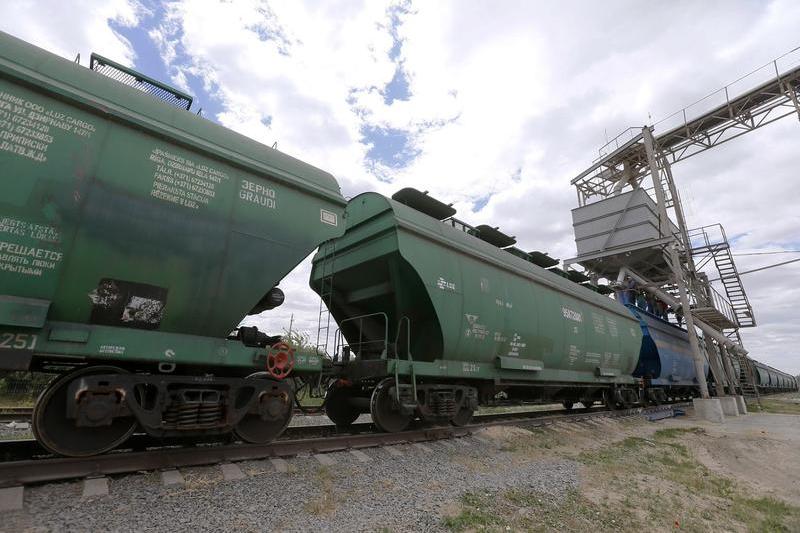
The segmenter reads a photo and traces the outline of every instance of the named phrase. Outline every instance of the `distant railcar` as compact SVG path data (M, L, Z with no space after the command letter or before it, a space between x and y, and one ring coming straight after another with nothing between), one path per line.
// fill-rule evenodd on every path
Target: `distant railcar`
M763 363L757 361L753 361L754 372L760 393L785 392L795 391L799 389L796 377L776 369Z

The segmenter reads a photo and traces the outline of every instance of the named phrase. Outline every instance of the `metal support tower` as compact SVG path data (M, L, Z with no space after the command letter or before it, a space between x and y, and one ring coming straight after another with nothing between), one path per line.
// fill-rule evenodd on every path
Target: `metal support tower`
M688 230L671 165L794 113L800 118L800 53L799 47L652 126L630 128L601 148L599 160L571 181L577 190L579 208L573 211L579 255L564 264L579 263L592 275L621 280L626 275L634 279L645 289L675 308L682 307L698 376L703 374L705 360L709 361L718 394L756 391L751 365L742 346L739 328L756 326L755 318L734 263L726 236L720 225ZM710 284L702 268L714 264L726 295L719 294ZM691 119L689 110L704 106L704 112ZM704 332L704 345L700 345L695 326ZM705 382L701 380L701 394L708 398ZM743 84L752 87L731 97ZM612 198L626 195L627 203ZM791 63L791 68L781 71L785 63ZM650 202L640 191L655 199Z
M689 340L694 359L696 375L701 376L705 375L704 356L700 349L699 343L690 307L688 293L680 258L678 241L674 241L666 247L668 254L668 263L672 271L679 295L681 307L684 311ZM659 233L666 234L669 228L670 221L667 212L666 199L661 178L662 174L656 160L655 141L649 128L645 127L642 132L648 163L653 180L659 211ZM710 397L705 379L698 379L702 399Z

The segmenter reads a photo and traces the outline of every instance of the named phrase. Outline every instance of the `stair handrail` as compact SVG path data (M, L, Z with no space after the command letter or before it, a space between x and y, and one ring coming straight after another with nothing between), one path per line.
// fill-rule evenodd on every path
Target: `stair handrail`
M383 343L383 347L380 359L387 359L388 347L388 315L384 312L376 312L367 314L354 316L343 320L339 323L339 327L336 332L335 354L338 356L340 347L344 347L344 341L346 341L342 332L342 328L346 323L359 321L357 327L359 336L356 345L360 351L362 346L369 344ZM383 317L384 335L382 339L371 340L363 341L363 320L369 318L375 317ZM353 346L353 343L348 342L346 346Z
M714 287L709 284L708 287L711 297L713 306L719 311L732 323L737 327L739 326L738 318L730 302L719 293Z

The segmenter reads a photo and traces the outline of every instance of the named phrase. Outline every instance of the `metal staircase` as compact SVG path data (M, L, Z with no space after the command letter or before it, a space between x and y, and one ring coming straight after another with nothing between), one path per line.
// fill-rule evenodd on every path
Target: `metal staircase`
M328 350L330 333L331 319L330 307L332 303L335 253L335 244L333 240L329 240L320 245L319 252L321 256L321 260L319 264L320 274L320 301L318 319L318 327L316 345L316 353L323 355L328 355Z
M719 223L689 231L692 245L691 253L696 259L698 268L709 261L713 262L719 274L719 280L722 284L736 320L738 327L754 327L756 323L754 315L735 264L724 229ZM717 235L712 234L713 230Z
M755 398L758 405L760 406L760 398L756 384L755 374L753 370L753 366L749 357L738 352L729 351L730 356L738 363L739 374L738 377L742 395L745 396ZM741 346L742 342L738 329L733 330L725 333L727 337Z
M713 255L715 264L720 274L720 279L725 289L726 294L735 314L738 323L740 327L752 327L756 325L752 309L745 292L742 283L731 254L729 246L726 246Z

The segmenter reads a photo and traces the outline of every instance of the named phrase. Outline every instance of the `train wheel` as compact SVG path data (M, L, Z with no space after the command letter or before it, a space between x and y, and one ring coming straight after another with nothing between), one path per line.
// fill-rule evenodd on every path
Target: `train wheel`
M411 421L412 416L405 414L400 410L400 406L396 404L392 389L395 384L394 378L386 378L379 383L373 391L370 403L370 410L373 421L380 430L387 432L399 432L405 430Z
M656 390L655 390L651 396L649 398L650 402L654 405L657 406L661 404L662 403L659 392L660 393L662 391Z
M603 392L603 401L606 406L609 410L615 410L619 409L619 407L616 396L617 396L616 391L612 389L604 389Z
M343 386L334 381L328 388L326 393L324 405L325 412L330 420L340 427L345 427L349 426L360 416L361 412L351 405L350 401L353 396L353 387Z
M249 375L247 379L267 379L272 382L270 388L261 392L259 399L259 413L248 413L239 422L234 429L237 436L248 443L263 444L270 442L279 436L291 422L294 399L294 394L290 386L287 382L272 380L265 371Z
M452 425L460 427L468 425L471 421L474 413L474 409L462 406L456 414L451 420Z
M638 401L638 396L635 392L630 389L625 388L619 391L620 393L620 402L623 409L631 409Z
M562 403L563 406L565 410L570 411L573 409L574 403L573 401L565 400Z
M55 379L42 393L34 406L31 429L37 441L47 450L58 455L82 457L104 453L118 446L128 439L138 425L135 417L118 417L113 419L110 425L91 427L77 427L74 420L65 417L69 400L68 389L71 383L83 376L102 374L115 374L126 373L121 368L108 366L93 366L79 369Z

